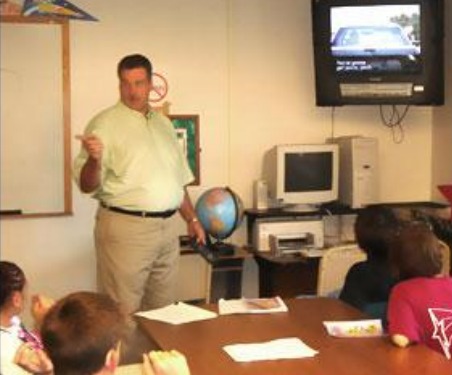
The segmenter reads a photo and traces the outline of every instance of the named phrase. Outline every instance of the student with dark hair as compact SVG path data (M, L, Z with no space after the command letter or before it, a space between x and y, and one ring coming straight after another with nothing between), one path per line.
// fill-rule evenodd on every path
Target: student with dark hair
M99 375L114 374L119 364L121 343L126 334L126 316L117 303L107 295L93 292L76 292L69 295L57 302L46 315L42 324L41 333L44 347L54 367L54 375ZM190 375L185 356L175 351L168 352L152 352L144 355L143 375Z
M412 222L402 226L394 241L391 253L391 262L401 281L392 290L389 301L388 310L388 330L392 340L397 346L404 347L411 343L422 343L435 350L443 353L440 341L434 335L436 327L430 316L429 309L444 309L452 312L452 278L441 274L442 264L442 255L438 240L428 225L421 222Z
M19 364L29 370L37 370L45 372L51 369L51 364L42 359L39 351L42 347L39 336L31 331L27 330L21 322L20 315L23 311L26 303L26 295L27 281L23 270L13 262L4 261L0 261L0 341L0 350L1 354L0 363L0 374L7 375L28 373L16 364ZM52 300L43 296L37 295L32 297L32 314L37 325L39 325L45 313L53 302Z
M385 319L387 302L389 298L390 291L396 281L391 272L388 259L388 254L391 240L398 228L399 222L393 211L389 207L377 205L375 206L369 206L359 211L354 227L356 240L359 246L367 254L367 260L353 265L347 274L343 289L340 294L340 299L377 318Z

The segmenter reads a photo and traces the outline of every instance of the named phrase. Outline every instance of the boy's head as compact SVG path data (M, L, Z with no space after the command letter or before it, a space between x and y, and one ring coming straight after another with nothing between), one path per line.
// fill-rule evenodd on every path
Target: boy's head
M24 289L26 284L26 280L25 275L21 268L15 264L11 262L5 261L0 261L0 309L3 309L9 301L13 298L15 294L18 295L22 293ZM16 301L21 305L22 305L22 301ZM21 300L23 298L18 298Z
M75 292L58 301L49 311L45 317L41 330L43 344L54 366L55 375L95 374L103 369L110 367L113 372L119 360L118 346L125 333L125 317L116 302L106 295L90 292Z
M397 230L399 222L395 214L389 207L377 205L378 206L367 206L359 212L355 224L355 234L356 240L361 249L366 252L369 258L386 261L388 257L389 246L391 238L393 237Z
M398 273L400 279L407 279L417 277L432 277L441 273L442 265L442 254L437 238L427 223L421 222L410 222L400 227L398 234L394 237L393 246L391 253L391 262L396 273Z

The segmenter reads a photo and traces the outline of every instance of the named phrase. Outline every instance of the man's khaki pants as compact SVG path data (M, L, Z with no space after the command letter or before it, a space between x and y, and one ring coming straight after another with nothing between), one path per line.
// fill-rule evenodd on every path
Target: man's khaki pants
M145 218L118 213L99 207L96 217L95 232L95 239L97 262L97 277L99 290L110 295L113 299L121 303L129 314L141 310L146 310L165 306L174 302L176 278L178 273L179 251L176 214L169 218Z

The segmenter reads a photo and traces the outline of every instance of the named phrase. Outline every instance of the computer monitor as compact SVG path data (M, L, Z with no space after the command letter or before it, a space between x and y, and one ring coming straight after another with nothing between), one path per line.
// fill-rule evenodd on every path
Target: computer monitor
M316 211L321 204L338 200L338 184L339 162L338 145L334 144L291 144L289 145L278 145L272 148L266 155L264 162L265 177L268 181L269 193L270 198L276 200L277 204L290 211Z

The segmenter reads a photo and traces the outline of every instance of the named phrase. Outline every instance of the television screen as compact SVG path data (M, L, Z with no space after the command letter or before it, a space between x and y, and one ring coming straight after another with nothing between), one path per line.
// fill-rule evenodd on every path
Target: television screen
M421 45L420 4L411 5L387 5L349 6L331 7L331 53L335 60L336 73L341 74L396 73L416 73L422 70Z
M313 38L316 94L316 103L320 106L330 106L356 104L391 104L440 105L444 103L444 0L312 0Z

